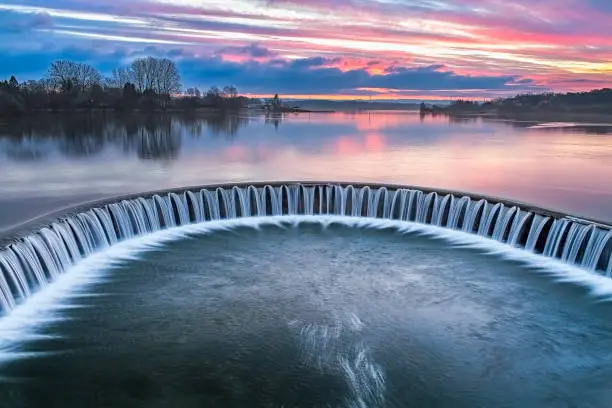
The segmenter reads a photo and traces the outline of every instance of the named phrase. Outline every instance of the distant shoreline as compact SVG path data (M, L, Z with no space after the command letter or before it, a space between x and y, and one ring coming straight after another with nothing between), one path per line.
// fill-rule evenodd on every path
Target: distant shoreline
M457 100L446 106L421 104L419 110L422 115L445 115L457 117L464 116L472 116L506 118L514 119L519 118L527 119L560 118L567 120L584 120L602 118L612 118L612 89L604 88L585 92L564 93L522 94L513 97L481 102L466 100Z
M324 107L303 107L299 106L291 107L284 107L277 110L268 111L264 109L253 108L227 109L223 109L212 107L203 107L192 109L171 108L165 109L141 109L123 110L111 108L81 108L59 109L40 109L24 112L17 115L4 115L0 114L0 121L5 122L12 119L20 119L39 116L77 114L84 115L89 114L102 115L106 114L117 115L129 115L133 114L142 115L184 114L188 115L209 114L232 114L248 112L259 114L311 113L323 114L342 113L355 113L373 111L395 111L399 112L404 111L418 113L418 106L410 105L405 106L397 104L392 108L387 104L372 103L362 107L340 104L331 109Z
M475 118L524 121L535 122L550 122L557 121L561 122L570 121L593 121L604 120L609 121L612 125L612 113L596 113L574 112L543 112L533 111L531 112L487 112L483 113L463 112L421 112L421 116L444 116L452 118Z

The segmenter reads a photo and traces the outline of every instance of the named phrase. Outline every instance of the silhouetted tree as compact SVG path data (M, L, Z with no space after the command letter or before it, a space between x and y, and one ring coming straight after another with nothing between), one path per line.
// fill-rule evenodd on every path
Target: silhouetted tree
M137 106L139 97L138 93L134 84L130 83L125 83L122 90L123 104L123 110L132 110Z
M186 95L190 97L199 98L201 97L201 91L196 87L194 88L188 88L185 92Z
M233 86L225 86L223 90L223 96L226 98L236 98L238 95L237 89Z
M19 91L19 84L15 76L13 75L12 75L9 80L7 85L8 87L9 92L13 92L15 93Z
M7 90L0 89L0 115L4 114L8 116L19 115L25 112L25 107L22 99L18 95L14 95L6 91Z
M59 88L65 88L69 84L72 91L73 88L76 92L81 93L95 85L101 83L101 74L94 68L87 64L78 63L66 60L60 60L52 63L48 71L47 76L50 80L52 84Z
M113 69L111 77L105 79L105 85L109 88L115 88L119 89L123 87L126 83L133 83L134 79L133 73L131 69L122 67L123 68L119 68Z
M132 78L138 92L149 96L156 95L158 98L159 107L165 108L170 99L171 95L179 93L181 88L181 79L176 64L171 60L163 58L146 57L148 58L140 58L132 62L130 69Z
M210 107L222 110L231 110L238 109L246 105L248 99L239 96L235 86L225 86L222 91L217 87L212 87L205 95L196 87L187 89L185 97L175 98L181 91L181 79L176 64L169 59L148 57L135 60L129 67L114 69L111 76L103 79L98 71L90 65L66 60L59 60L52 63L43 79L36 81L31 80L20 84L14 76L0 82L0 115L14 115L25 112L44 110L51 111L67 109L88 109L109 108L115 110L128 111L136 109L152 110L160 108L164 109L171 105L177 108L192 109L203 107Z
M89 92L90 98L90 107L102 107L106 106L107 93L106 93L100 84L94 84L91 88Z

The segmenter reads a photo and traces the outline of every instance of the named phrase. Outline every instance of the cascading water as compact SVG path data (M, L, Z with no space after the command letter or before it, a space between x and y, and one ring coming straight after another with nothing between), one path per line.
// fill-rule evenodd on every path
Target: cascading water
M608 227L566 217L557 219L515 206L462 196L402 188L396 189L346 186L329 184L322 185L285 184L274 186L238 186L136 198L106 205L58 221L0 250L0 304L5 314L82 259L117 242L164 229L215 220L260 216L301 215L327 215L380 218L428 224L482 236L609 276L612 274L612 232Z

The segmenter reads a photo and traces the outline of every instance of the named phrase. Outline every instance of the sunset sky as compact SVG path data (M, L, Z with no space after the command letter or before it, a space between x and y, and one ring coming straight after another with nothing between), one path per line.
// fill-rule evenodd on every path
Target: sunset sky
M255 95L277 92L283 95L350 98L371 96L378 99L430 99L456 97L492 97L546 89L564 91L612 87L612 0L226 0L2 0L0 6L0 78L15 74L19 80L40 78L44 74L50 62L56 59L69 59L92 64L104 74L141 56L150 55L171 58L178 63L185 87L234 84L242 92Z

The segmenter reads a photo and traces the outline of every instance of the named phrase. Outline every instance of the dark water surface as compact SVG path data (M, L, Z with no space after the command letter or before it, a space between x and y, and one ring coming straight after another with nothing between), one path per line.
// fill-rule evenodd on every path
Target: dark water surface
M1 365L0 406L8 408L135 407L290 407L294 408L339 407L466 407L610 407L612 399L612 305L590 301L583 289L554 283L551 279L517 264L429 238L384 231L305 225L285 227L243 228L180 240L115 268L105 280L88 289L99 296L77 298L79 307L62 312L68 320L47 323L44 333L52 337L23 344L23 351L54 352Z
M472 119L422 118L415 112L363 112L355 114L295 114L278 117L251 116L247 115L203 117L168 116L146 117L132 115L128 117L73 115L69 117L28 118L22 121L0 124L0 230L48 210L95 198L154 189L222 182L292 180L370 181L419 185L469 191L510 198L612 222L612 125L603 123L580 124Z

